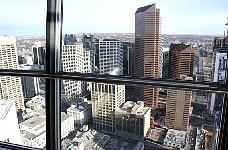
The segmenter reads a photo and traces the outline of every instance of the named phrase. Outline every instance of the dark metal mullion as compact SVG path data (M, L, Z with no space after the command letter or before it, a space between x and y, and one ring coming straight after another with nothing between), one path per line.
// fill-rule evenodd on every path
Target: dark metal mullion
M36 77L54 79L74 80L78 80L91 82L106 83L117 84L121 84L137 86L153 86L172 89L191 90L203 90L208 92L221 93L228 93L228 87L227 85L222 83L204 82L193 81L177 80L172 80L162 79L152 78L138 77L120 76L116 76L97 74L89 74L70 72L58 72L54 74L44 73L44 71L38 71L32 70L34 71L22 70L2 70L2 72L0 72L0 75L5 76L17 76Z
M24 146L25 145L20 145L12 143L0 141L0 149L11 150L40 150L40 149L32 147Z
M60 71L59 67L60 60L59 62L60 55L62 36L62 0L48 0L47 3L47 9L46 32L46 48L47 46L46 55L46 75L52 76L53 75ZM45 90L46 98L46 120L47 124L46 129L46 149L49 150L60 150L61 148L61 128L60 95L60 79L47 78L46 81L46 92Z

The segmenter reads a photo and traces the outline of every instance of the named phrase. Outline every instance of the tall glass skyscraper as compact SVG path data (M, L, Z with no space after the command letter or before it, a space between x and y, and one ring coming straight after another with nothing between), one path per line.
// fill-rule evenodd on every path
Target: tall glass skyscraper
M160 76L160 52L161 54L160 47L160 43L161 38L160 31L160 9L156 8L156 4L152 4L147 6L138 8L135 14L135 76L146 77L159 78ZM143 88L139 87L141 88L136 88L136 95L139 101L140 100L144 100L146 106L152 107L152 108L157 106L157 105L159 90L158 88Z

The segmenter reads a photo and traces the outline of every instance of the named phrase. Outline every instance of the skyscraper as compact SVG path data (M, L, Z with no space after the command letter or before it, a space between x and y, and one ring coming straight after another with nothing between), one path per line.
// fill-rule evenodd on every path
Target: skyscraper
M99 73L102 74L108 73L113 70L115 69L119 69L120 73L118 74L122 75L123 73L123 44L119 40L113 39L104 39L99 41Z
M191 102L192 96L192 91L176 90L171 89L167 91L166 113L165 123L167 127L174 129L186 131L188 130L189 118L189 110ZM180 79L185 80L192 80L192 78L184 75L180 75Z
M125 85L108 84L104 83L92 83L92 90L91 94L93 103L93 109L92 107L93 115L93 125L95 129L99 130L103 130L107 131L114 132L116 128L116 121L115 112L125 101ZM103 40L99 42L99 71L101 74L122 75L123 73L123 53L122 44L120 41L112 39L103 39Z
M81 43L74 43L71 45L63 45L62 52L62 67L63 71L68 72L80 72L84 73L84 55L83 44ZM80 96L84 96L83 95L85 91L85 83L82 81L64 80L63 81L63 82L65 93L68 97L68 99L73 99Z
M180 74L189 76L187 77L192 77L193 73L193 64L194 60L195 50L191 45L186 45L182 43L180 44L173 44L173 42L170 46L169 55L169 65L168 72L169 78L176 79L180 79Z
M135 14L135 74L136 76L158 78L160 77L160 43L160 9L156 8L156 4L152 4L147 6L138 8ZM158 88L143 88L139 87L141 88L136 88L136 93L138 100L144 100L146 106L152 107L156 107L157 105L159 91Z
M1 76L0 79L0 99L8 100L16 102L15 103L15 107L16 105L17 110L24 110L24 99L22 91L21 80L19 77L7 76ZM18 57L16 45L16 39L17 38L0 36L0 69L18 69Z
M33 64L41 65L45 65L46 50L45 50L44 46L40 45L42 44L37 44L34 46L32 46L33 54Z
M213 50L214 48L213 55L213 70L212 74L213 78L213 82L224 82L226 79L227 62L227 58L228 46L227 47L228 40L228 36L224 38L215 38L214 41L214 45ZM210 114L214 114L217 111L221 111L222 102L223 98L223 94L217 93L213 93L211 94L210 107Z
M92 83L92 96L93 106L92 110L93 118L93 127L98 130L103 130L107 131L114 132L116 128L116 121L115 112L125 101L125 85L106 84L104 83Z

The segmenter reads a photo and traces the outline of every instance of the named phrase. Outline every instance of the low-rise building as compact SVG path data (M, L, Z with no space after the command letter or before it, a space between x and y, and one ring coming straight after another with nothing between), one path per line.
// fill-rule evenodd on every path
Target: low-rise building
M32 117L24 121L19 125L20 127L23 144L27 146L38 148L44 148L46 144L46 121L45 117L35 116Z
M150 127L150 118L151 108L147 107L144 107L144 102L140 101L136 102L131 101L127 101L121 108L116 111L116 133L118 133L120 135L127 136L128 138L132 138L141 137L141 138L145 137L147 132Z
M87 98L77 98L75 102L67 109L67 114L71 116L73 116L75 125L77 127L82 127L82 126L87 124L91 121L92 117L92 104L87 101Z
M46 144L46 120L45 116L36 116L36 115L26 120L19 124L20 127L22 140L24 145L37 148L44 148ZM74 130L74 120L72 116L67 115L67 114L62 112L61 115L61 139L64 138L69 135L70 132Z
M26 103L26 106L34 110L39 110L37 109L45 108L45 97L41 96L42 95L39 95L32 97L31 100Z
M15 101L1 100L0 100L0 141L10 142L11 143L18 144L22 144L22 140L20 136L20 132L18 124L18 120L17 116L16 109L14 102Z
M163 128L150 128L148 131L145 139L156 143L163 144L164 139L166 135L166 130Z
M94 130L88 129L88 126L86 125L84 126L83 126L82 130L77 132L76 136L73 140L74 146L75 146L77 150L88 150L103 149L104 145L107 143L110 138L110 136L103 134L105 133L100 133Z
M184 149L186 147L187 133L188 132L182 131L177 130L169 129L164 140L163 146L168 149Z
M68 136L70 132L72 132L74 129L74 120L73 116L67 115L66 113L62 112L61 113L61 138L64 138Z

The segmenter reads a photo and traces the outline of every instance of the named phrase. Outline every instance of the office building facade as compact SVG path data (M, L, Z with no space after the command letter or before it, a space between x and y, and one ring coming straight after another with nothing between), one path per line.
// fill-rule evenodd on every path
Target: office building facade
M180 79L180 75L185 75L189 77L192 77L193 75L193 65L195 53L195 49L190 45L182 44L184 43L179 44L175 44L171 43L169 53L169 62L168 77L172 79Z
M117 69L121 72L118 73L121 75L123 74L123 44L119 40L113 39L104 39L99 41L99 72L100 74L104 74L109 73L109 72L115 70L113 69Z
M85 64L84 61L84 55L83 44L81 43L73 43L73 45L63 45L62 50L62 67L63 71L68 72L80 72L84 73ZM81 81L65 80L63 80L64 89L65 93L69 100L70 100L83 95L85 91L85 82Z
M0 79L0 99L8 100L10 101L14 101L17 110L24 110L24 99L22 91L21 80L22 79L18 77L8 76L1 76ZM0 36L0 69L17 69L19 68L18 63L18 57L16 43L16 38L12 37L10 37Z
M170 128L178 130L187 131L188 131L189 120L189 116L190 108L192 97L192 91L176 90L167 90L166 112L165 125ZM180 79L183 80L192 80L192 78L184 75L180 75Z
M114 132L116 128L116 121L115 112L125 101L125 85L106 84L104 83L92 83L92 93L91 93L93 105L92 109L93 119L93 127L97 130L103 130L111 132Z
M4 100L0 100L0 135L0 141L8 142L18 144L22 144L22 141L19 128L17 115L15 106L13 101Z
M45 56L46 58L46 51L45 47L40 44L35 44L37 45L32 46L33 56L33 64L38 65L45 65L45 60L46 62L45 58L46 60Z
M160 55L160 51L161 53L160 46L160 9L156 8L156 4L152 4L147 6L138 8L135 14L135 76L146 77L159 78L160 76ZM141 101L142 100L144 101L146 106L152 107L152 108L157 106L159 88L136 88L135 92L137 96L137 99Z
M225 38L215 38L214 41L214 45L213 50L214 48L213 55L213 62L212 77L213 77L212 81L215 82L225 82L226 78L227 62L227 57L228 47L227 45L228 41L227 37ZM223 94L215 93L213 93L212 92L209 107L210 105L210 114L214 114L217 111L221 111L223 96Z

